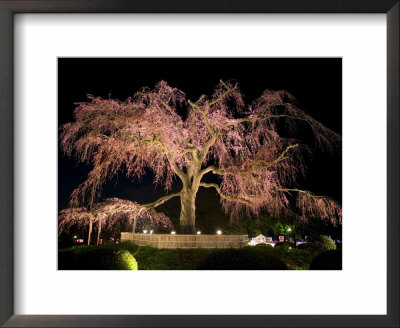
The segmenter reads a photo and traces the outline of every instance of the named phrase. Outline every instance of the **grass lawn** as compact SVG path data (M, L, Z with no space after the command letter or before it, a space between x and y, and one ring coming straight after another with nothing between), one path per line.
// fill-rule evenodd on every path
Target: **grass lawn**
M58 254L60 270L114 270L119 268L115 266L115 254L119 254L123 251L127 251L133 255L137 262L139 270L196 270L208 260L208 263L214 263L209 259L213 256L220 259L218 263L223 262L233 262L237 254L242 260L245 256L245 262L250 264L244 264L241 260L242 269L260 269L256 264L265 259L277 259L283 262L289 269L300 270L308 269L312 259L313 255L308 252L303 250L283 248L272 248L263 246L249 247L240 250L224 249L159 249L147 246L140 247L130 242L126 242L115 245L87 246L82 246L59 250Z

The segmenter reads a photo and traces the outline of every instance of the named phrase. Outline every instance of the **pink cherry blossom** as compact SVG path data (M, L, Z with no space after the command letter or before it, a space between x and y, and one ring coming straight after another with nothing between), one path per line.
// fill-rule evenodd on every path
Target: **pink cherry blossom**
M298 129L306 129L314 136L314 146L329 151L341 151L341 136L327 128L297 107L295 99L288 92L267 90L257 99L247 106L238 85L231 82L220 81L211 97L203 95L196 101L188 100L183 92L171 87L165 81L161 81L152 89L145 87L126 100L122 101L89 96L89 101L77 104L74 114L75 121L64 125L60 129L60 147L65 154L76 157L81 162L92 163L93 169L86 180L71 194L71 206L78 207L83 205L91 209L101 194L101 188L104 183L122 170L127 177L140 179L148 169L154 173L154 183L164 186L167 195L149 204L140 204L145 209L154 208L174 197L180 197L181 203L180 227L182 233L193 233L195 229L195 199L199 187L212 188L220 195L222 208L234 219L245 213L257 215L262 211L277 213L284 211L295 203L300 218L315 215L334 222L341 222L341 206L333 200L297 188L297 178L305 173L304 154L310 151L310 147L302 144L299 140L280 134L283 127L292 135ZM176 179L181 181L182 189L179 193L167 194ZM203 182L206 174L218 175L220 183ZM178 108L187 108L185 118L178 114Z

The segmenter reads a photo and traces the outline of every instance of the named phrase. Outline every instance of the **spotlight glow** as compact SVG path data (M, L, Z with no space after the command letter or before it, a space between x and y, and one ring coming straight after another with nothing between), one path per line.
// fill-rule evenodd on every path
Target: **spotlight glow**
M143 233L146 234L147 232L147 230L143 230Z
M153 230L150 230L150 234L154 233L153 232Z
M171 234L174 235L177 233L174 231L172 231Z
M197 235L200 235L201 233L201 231L197 231Z
M222 233L221 229L220 231L219 229L217 232L218 235L221 235Z

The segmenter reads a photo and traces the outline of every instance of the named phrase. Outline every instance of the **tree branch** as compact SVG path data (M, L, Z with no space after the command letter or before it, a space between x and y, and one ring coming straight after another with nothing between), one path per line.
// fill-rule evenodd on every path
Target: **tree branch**
M275 160L264 165L252 167L251 169L239 171L229 170L223 170L213 165L206 168L201 171L200 174L201 177L206 174L206 173L211 172L218 175L227 175L232 174L230 175L246 174L255 173L253 172L265 169L266 169L278 163L279 162L288 158L285 155L289 150L295 148L299 146L299 144L295 144L293 145L289 145Z
M319 195L315 195L315 194L307 190L304 190L296 188L282 188L273 183L274 182L269 182L277 191L286 192L295 192L305 194L309 196L314 198L318 198L331 201L340 206L340 204L334 200L328 197ZM264 183L264 181L259 180L261 179L255 178L260 181Z
M237 88L237 83L233 88L229 88L222 80L220 80L220 84L221 82L227 90L219 97L213 101L209 103L208 102L208 107L209 107L217 103L227 96L228 94Z
M103 207L91 209L86 209L87 214L90 216L101 214L102 215L109 215L123 211L124 212L136 212L136 215L140 214L141 211L145 209L146 210L153 209L163 204L169 200L175 197L180 196L181 192L176 192L178 193L173 193L162 197L153 202L141 205L130 201L126 204L116 204L116 206L110 209L105 210ZM97 203L100 205L103 203Z
M228 124L223 125L221 129L218 131L221 131L228 127L240 124L246 122L252 122L264 120L267 120L271 118L281 118L285 117L286 118L300 120L308 122L310 124L309 120L302 118L297 117L284 114L278 114L276 115L270 115L262 117L262 116L253 118L247 117L235 120L235 121L227 123Z
M173 158L175 157L174 153L170 151L158 137L154 135L153 142L158 145L159 148L164 150L165 153L173 171L179 176L183 183L188 183L189 177L188 179L188 175L183 172L174 161ZM197 149L193 148L195 147L190 147L190 150L188 147L184 152L184 154L188 152L192 152Z
M213 135L206 143L204 146L202 151L199 157L200 165L203 162L206 157L208 152L212 146L216 141L217 140L217 136Z
M201 177L206 174L210 172L211 172L218 175L225 175L230 173L224 171L213 165L211 165L201 171L200 174Z
M205 110L203 110L196 104L189 100L188 101L189 104L193 107L199 110L202 114L204 123L211 136L211 138L206 142L200 155L201 156L198 156L196 160L200 161L200 165L202 163L211 147L216 141L220 134L216 132L211 125L208 120L207 114L211 106L217 103L227 96L230 92L234 91L237 87L237 83L233 88L229 88L221 79L220 82L226 89L226 90L223 94L213 101L209 103L207 102L207 106Z
M151 203L143 204L145 205L139 205L142 207L147 209L154 208L155 208L163 204L167 201L175 197L180 196L181 193L179 192L175 193L173 193L166 196L164 196Z
M226 91L216 99L210 102L207 102L207 110L205 111L200 108L196 103L194 103L190 100L188 100L188 103L192 106L199 110L199 111L203 113L208 111L209 107L217 103L227 96L230 92L234 91L237 87L237 83L233 88L229 88L221 79L220 82L226 89ZM204 97L200 97L198 101L199 101Z
M187 147L186 149L176 154L173 154L174 157L179 157L183 156L188 153L192 153L195 157L196 159L197 155L197 148L195 147Z
M233 201L237 201L248 204L252 204L251 203L249 200L239 197L232 196L223 194L219 186L215 183L210 183L200 182L200 184L199 185L206 188L215 188L218 193L220 196L222 198Z

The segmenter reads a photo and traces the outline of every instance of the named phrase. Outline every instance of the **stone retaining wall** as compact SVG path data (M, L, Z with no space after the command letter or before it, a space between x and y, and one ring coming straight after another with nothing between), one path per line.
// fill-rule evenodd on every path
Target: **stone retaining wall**
M122 232L121 235L121 241L125 241L129 240L138 245L143 246L151 246L157 248L167 248L171 249L178 248L240 248L246 246L248 242L248 235L199 235L169 234L150 234Z

